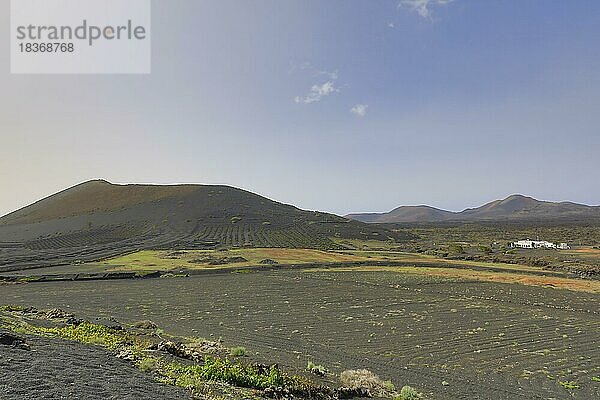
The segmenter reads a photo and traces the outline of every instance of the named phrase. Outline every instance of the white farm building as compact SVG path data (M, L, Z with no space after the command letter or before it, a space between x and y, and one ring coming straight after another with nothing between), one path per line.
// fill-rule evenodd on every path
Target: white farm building
M559 249L563 250L566 249L570 249L567 243L563 243L557 244L547 241L531 240L520 240L516 242L512 243L512 247L518 248L531 249Z

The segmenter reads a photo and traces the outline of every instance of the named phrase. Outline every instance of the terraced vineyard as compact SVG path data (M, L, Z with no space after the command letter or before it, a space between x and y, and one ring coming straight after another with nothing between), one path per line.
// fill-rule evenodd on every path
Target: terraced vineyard
M189 336L222 337L228 346L242 345L266 361L275 361L298 370L304 369L308 360L323 365L333 373L352 368L367 368L400 385L411 384L437 400L478 399L591 399L600 397L600 312L597 307L599 295L563 290L439 278L386 272L281 271L244 274L225 274L186 278L120 282L90 282L33 284L17 287L5 286L0 294L0 303L29 304L40 307L59 305L88 318L118 319L127 322L150 318L167 331Z
M304 248L328 248L332 247L332 242L313 231L302 226L277 229L269 229L267 224L262 227L258 227L248 224L231 224L227 225L203 225L198 227L194 234L198 240L203 240L209 242L213 242L232 247L281 247Z
M132 237L143 235L143 230L132 227L121 226L115 227L108 226L91 230L61 235L57 235L26 242L25 246L30 249L35 250L43 250L102 245L108 243L116 243Z

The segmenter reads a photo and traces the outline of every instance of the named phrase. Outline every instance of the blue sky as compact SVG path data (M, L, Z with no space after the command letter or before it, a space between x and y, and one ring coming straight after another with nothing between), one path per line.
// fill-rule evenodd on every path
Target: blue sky
M153 71L151 75L37 76L9 75L8 29L2 30L0 77L0 137L2 141L0 214L4 214L51 193L88 179L103 178L119 183L219 183L240 187L304 208L335 212L386 211L402 204L427 204L457 211L517 192L544 199L599 204L600 96L600 2L589 0L452 0L236 0L153 1ZM0 0L0 26L8 26L9 0Z

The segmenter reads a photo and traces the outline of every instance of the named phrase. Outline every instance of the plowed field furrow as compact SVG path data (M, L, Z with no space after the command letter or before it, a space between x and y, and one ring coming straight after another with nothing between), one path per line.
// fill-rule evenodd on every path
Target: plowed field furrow
M228 346L242 345L265 362L275 362L303 371L308 360L324 365L336 373L349 368L367 368L400 385L411 384L438 400L589 399L600 398L600 386L591 380L600 365L598 299L597 295L523 286L488 283L447 281L441 285L440 279L383 272L318 272L280 271L244 274L192 277L187 279L116 282L84 282L26 285L17 288L6 286L0 294L0 303L22 303L49 308L59 306L88 318L114 316L126 322L149 318L167 331L187 336L222 337ZM266 241L290 240L293 234L280 235L255 231L255 236ZM578 382L580 389L567 390L558 384L558 380ZM552 381L542 370L557 378Z

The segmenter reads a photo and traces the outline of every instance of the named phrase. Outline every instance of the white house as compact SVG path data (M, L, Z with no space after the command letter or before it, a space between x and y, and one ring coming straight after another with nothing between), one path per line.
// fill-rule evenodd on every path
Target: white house
M556 248L556 245L553 243L545 241L537 241L531 240L527 239L529 240L521 240L514 243L514 247L530 249L545 248L547 249L552 248Z
M516 242L514 242L512 243L512 247L523 248L533 249L534 248L533 243L533 241L529 240L520 240Z
M528 240L520 240L516 242L512 243L512 247L530 249L536 249L540 248L547 249L571 249L566 243L561 243L557 245L551 242L545 241L541 241L537 240L537 241L526 239Z

